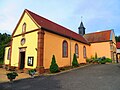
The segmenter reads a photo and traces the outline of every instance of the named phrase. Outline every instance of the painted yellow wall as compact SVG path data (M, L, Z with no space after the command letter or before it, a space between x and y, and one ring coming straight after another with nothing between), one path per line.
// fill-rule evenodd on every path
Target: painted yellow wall
M19 48L24 47L28 47L26 48L25 57L26 55L25 60L25 68L35 68L37 63L37 50L36 52L37 44L37 32L38 31L34 32L24 35L26 36L24 37L26 40L25 44L22 46L20 42L21 42L22 36L17 37L13 38L12 48L12 52L11 65L14 66L18 66L19 58ZM34 56L34 63L33 67L31 66L27 66L27 62L28 56Z
M26 51L26 59L25 68L36 68L37 62L37 50L36 52L37 46L38 36L37 32L32 33L28 34L26 36L27 41L26 46L27 46ZM34 63L33 67L27 65L27 62L28 56L34 56Z
M70 50L69 48L68 51L68 58L62 58L62 41L65 40L67 41L69 46L70 43L68 41L70 40L66 38L66 39L63 38L65 37L61 37L57 35L47 32L45 32L44 39L44 64L45 70L47 67L48 69L51 63L52 57L52 55L55 55L56 61L59 67L60 66L63 67L61 66L66 66L70 65L70 59L69 61L70 58L70 54L69 56Z
M87 58L91 58L91 46L86 45L87 54Z
M55 34L50 33L45 31L44 42L44 65L45 69L49 68L51 63L53 53L55 55L56 59L56 61L59 67L68 66L70 66L72 62L73 58L73 54L75 53L75 44L78 43L79 49L79 55L78 62L81 63L85 63L86 61L87 60L83 58L83 48L84 44L81 43L73 40L71 40L67 38L60 36L59 36ZM68 56L67 58L63 58L62 55L62 44L65 39L68 43ZM87 49L87 56L89 52L88 48L90 47L87 45L85 45ZM71 44L71 57L70 54L70 42Z
M21 47L28 47L26 48L25 57L25 68L36 68L37 60L37 50L36 52L37 44L38 35L37 32L39 31L36 31L31 33L25 34L24 39L25 37L26 41L25 44L22 46L20 42L22 41L20 40L24 37L20 36L16 37L13 38L12 49L11 64L11 66L18 66L19 58L19 48ZM30 31L31 30L37 29L38 28L35 24L29 17L25 12L25 16L24 14L22 21L21 19L20 25L18 25L18 27L14 35L14 36L20 34L21 34L22 30L22 26L25 21L27 26L26 27L26 32ZM34 65L32 66L28 66L27 63L28 56L34 56Z
M73 55L75 52L75 45L77 42L79 49L79 57L77 59L79 64L80 63L86 63L86 58L83 57L83 48L85 45L86 49L86 53L87 57L90 57L90 46L88 45L86 45L82 43L78 42L74 40L71 40L71 50L72 56L71 57L73 60ZM69 47L70 47L70 46L69 45Z
M8 51L8 49L11 47L6 47L5 50L4 60L4 64L9 64L9 61L11 61L7 59Z
M25 22L26 24L26 32L31 31L35 29L39 29L38 28L36 25L31 19L28 15L29 14L25 13L20 23L17 28L16 33L15 31L14 36L22 33L22 26Z
M111 58L110 47L110 42L101 42L97 43L91 43L91 56L94 57L95 57L95 54L96 52L98 57L106 56L107 58Z

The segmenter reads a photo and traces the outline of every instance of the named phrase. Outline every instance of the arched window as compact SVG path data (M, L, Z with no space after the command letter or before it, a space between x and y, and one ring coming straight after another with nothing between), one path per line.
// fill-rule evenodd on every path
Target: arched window
M7 59L10 60L10 47L8 50Z
M26 31L26 24L25 22L22 26L22 33L25 33Z
M86 58L87 57L86 54L86 47L84 45L83 50L83 57Z
M64 40L62 46L62 53L63 57L68 57L68 44L66 40Z
M75 44L75 51L76 57L79 57L79 49L78 44Z

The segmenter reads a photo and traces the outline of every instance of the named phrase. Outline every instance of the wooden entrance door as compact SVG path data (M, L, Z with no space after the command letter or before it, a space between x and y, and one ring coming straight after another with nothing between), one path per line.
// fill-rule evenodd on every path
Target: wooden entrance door
M24 52L20 52L20 63L19 66L20 64L19 69L24 69L25 63L25 50Z

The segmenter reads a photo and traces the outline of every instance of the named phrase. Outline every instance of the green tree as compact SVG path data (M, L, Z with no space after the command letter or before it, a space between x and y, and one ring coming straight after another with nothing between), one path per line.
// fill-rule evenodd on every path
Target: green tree
M11 36L9 34L5 33L1 34L0 32L0 62L3 62L4 58L5 46L10 42L11 38Z
M116 42L120 42L120 36L115 36Z
M53 55L50 67L50 72L53 73L59 72L59 68L56 62L55 57L54 55Z
M76 56L76 54L74 54L72 64L73 67L78 67L79 66Z

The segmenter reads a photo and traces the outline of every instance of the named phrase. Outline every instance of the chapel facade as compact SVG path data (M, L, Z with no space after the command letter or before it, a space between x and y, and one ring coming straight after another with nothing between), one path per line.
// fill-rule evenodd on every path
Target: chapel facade
M49 69L49 68L51 64L52 56L55 55L56 61L59 67L70 66L72 65L72 61L74 53L75 53L77 57L78 63L86 63L86 59L89 58L94 57L96 52L98 57L100 57L104 56L108 58L111 58L113 61L116 60L116 44L114 30L106 30L99 32L95 32L87 34L85 32L85 28L83 24L83 22L81 22L79 27L78 28L78 33L73 32L73 31L66 28L47 19L32 12L26 9L25 9L17 25L12 34L12 38L11 42L7 45L5 49L5 53L4 62L6 66L16 67L19 69L24 69L22 70L37 68L40 73L44 73L44 70Z

